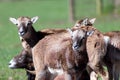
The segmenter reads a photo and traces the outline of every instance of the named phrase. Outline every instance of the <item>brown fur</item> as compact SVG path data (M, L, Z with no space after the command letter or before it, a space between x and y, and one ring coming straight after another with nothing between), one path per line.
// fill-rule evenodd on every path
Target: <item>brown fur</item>
M119 56L120 50L120 39L119 41L120 35L120 31L114 31L105 33L104 35L100 32L96 30L95 30L96 32L92 36L88 38L87 49L88 47L87 52L88 50L89 60L90 60L89 65L93 67L91 68L95 68L93 70L97 73L101 75L104 79L104 80L109 79L109 80L113 80L113 76L115 80L119 80L120 70L119 66L120 62L119 60L120 60ZM109 36L110 38L110 43L108 45L107 50L107 54L106 51L106 46L103 40L103 36ZM107 78L108 73L105 71L104 70L102 66L103 64L101 63L105 63L106 67L107 66L109 74L109 77ZM88 29L89 31L89 28ZM93 29L94 31L94 28Z
M106 55L107 46L104 40L104 36L101 32L96 29L92 27L87 28L86 26L86 29L87 31L92 30L94 30L94 33L90 36L88 37L86 46L87 48L88 55L89 59L89 61L88 65L98 74L104 79L102 80L108 80L108 72L105 71L102 64L103 57Z
M85 18L85 19L80 20L76 21L75 25L71 28L80 28L82 26L92 26L94 22L91 23L91 20L92 20L95 18L91 19ZM95 21L96 20L94 20L94 21Z
M23 48L28 52L28 54L32 56L31 49L37 42L45 36L55 33L63 31L66 31L62 29L55 29L57 30L51 29L49 29L41 31L36 32L32 26L31 23L32 25L31 19L27 17L19 17L21 18L16 19L20 22L16 24L18 29L18 32L20 36L20 39L22 43ZM23 32L26 33L24 35L20 35L21 33L21 29L20 31L21 26L23 28ZM13 20L12 22L14 23ZM27 69L30 70L32 69ZM27 23L27 27L26 25ZM32 67L34 67L33 65ZM32 57L31 58L32 60Z
M106 54L107 49L107 45L104 40L104 35L99 31L93 27L91 26L87 26L83 27L80 27L80 29L82 29L87 32L90 31L94 31L94 33L90 36L88 36L86 44L86 47L88 55L89 61L88 65L89 65L91 69L101 76L103 79L104 80L108 80L109 76L108 78L108 73L105 69L104 71L103 65L102 62L103 64L103 59Z
M60 33L47 36L41 40L36 44L32 50L34 63L35 64L36 72L37 77L36 75L36 77L38 80L43 79L44 76L42 74L40 77L40 71L41 73L45 72L46 68L46 66L48 66L55 69L60 68L62 68L67 76L71 76L71 79L74 80L74 79L76 80L77 76L77 75L75 74L79 72L75 70L79 69L78 70L80 69L80 66L77 66L77 64L81 64L79 63L76 64L75 60L74 51L72 51L72 47L71 47L72 45L70 44L72 44L69 33L67 32L62 32L64 33ZM69 80L69 77L66 77L65 75L65 79ZM58 64L60 65L57 65Z
M114 79L115 80L119 80L120 74L120 64L119 66L120 62L120 57L119 59L120 53L119 55L120 51L120 31L110 31L112 32L108 32L103 35L105 35L110 37L110 42L108 46L107 53L104 59L106 60L104 60L108 66L108 70L110 74L109 75L111 76L111 80Z
M55 29L50 29L46 30L41 31L43 32L52 33L56 33L65 32L65 30L61 29L53 30ZM63 41L64 41L64 40L63 39Z
M54 30L49 31L48 29L48 33L45 32L44 34L44 30L42 33L42 31L38 32L35 31L31 24L33 23L31 22L30 18L26 17L21 17L17 19L19 20L18 21L22 24L20 25L18 25L18 32L19 32L21 27L23 27L24 30L23 30L25 34L23 35L21 35L19 36L23 38L20 40L25 41L30 45L28 46L23 46L26 48L30 46L32 48L39 40L43 38L47 35L53 33L57 33L58 32L62 33L63 32L67 32L64 30L57 30L57 31L53 29ZM67 55L68 62L67 63L63 63L62 61L63 65L62 67L66 70L67 70L67 68L66 64L70 64L68 63L74 59L74 56L73 58L68 56ZM66 46L70 44L69 41L68 39L68 41L64 40L61 42L60 41L60 45L63 41L64 42L63 45L67 45ZM70 47L66 48L65 46L66 49L64 51L64 48L62 50L66 53L68 52L69 53L71 47L69 48ZM67 56L65 55L61 55L63 56L59 56L60 58L66 60L67 62L67 60L63 58ZM54 64L53 66L51 62L50 64L53 68L54 66ZM56 63L56 61L54 61L54 56L53 58L53 62ZM62 51L59 55L63 54ZM26 22L28 26L26 28ZM43 70L47 68L45 66ZM73 60L72 65L74 62ZM69 55L71 54L66 54L68 55ZM43 48L42 46L41 49ZM51 55L52 57L52 54ZM56 60L56 57L55 58Z

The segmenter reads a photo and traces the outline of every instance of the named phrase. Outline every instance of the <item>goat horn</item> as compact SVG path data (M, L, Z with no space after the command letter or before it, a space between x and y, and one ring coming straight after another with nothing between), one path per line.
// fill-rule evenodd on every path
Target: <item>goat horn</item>
M26 71L32 74L36 75L35 69L34 71L28 70L26 68Z

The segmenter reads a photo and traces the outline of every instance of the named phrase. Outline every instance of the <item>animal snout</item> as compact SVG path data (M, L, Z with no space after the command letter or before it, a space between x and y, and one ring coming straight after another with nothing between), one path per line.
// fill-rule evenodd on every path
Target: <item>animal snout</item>
M8 65L11 65L11 63L8 63Z
M22 36L26 33L24 31L20 31L19 34L21 36Z
M79 46L78 44L74 45L73 44L73 49L76 50L78 50Z
M20 27L19 30L19 35L22 36L25 34L25 29L22 27Z
M16 66L16 62L13 60L11 60L8 64L9 68L14 69L12 68L16 68L15 64Z

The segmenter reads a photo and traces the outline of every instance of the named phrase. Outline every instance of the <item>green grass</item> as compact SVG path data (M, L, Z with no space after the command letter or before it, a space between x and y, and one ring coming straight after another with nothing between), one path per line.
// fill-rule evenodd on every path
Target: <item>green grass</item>
M36 30L39 30L47 28L66 28L71 27L75 24L73 23L69 23L68 20L68 0L25 0L27 1L23 1L9 2L11 1L5 2L0 2L0 56L0 80L7 80L12 77L13 80L26 80L25 70L19 70L21 69L13 70L8 68L8 63L12 58L12 57L16 55L20 52L22 47L19 39L16 26L12 24L9 20L9 17L13 17L17 18L20 16L30 16L28 17L38 16L40 17L38 21L34 25ZM107 15L107 14L102 15L104 16L98 16L96 15L95 0L76 0L76 18L77 20L80 19L87 17L89 18L96 17L97 19L95 23L95 27L103 32L105 32L113 30L120 30L120 20L119 18L115 18L112 14Z

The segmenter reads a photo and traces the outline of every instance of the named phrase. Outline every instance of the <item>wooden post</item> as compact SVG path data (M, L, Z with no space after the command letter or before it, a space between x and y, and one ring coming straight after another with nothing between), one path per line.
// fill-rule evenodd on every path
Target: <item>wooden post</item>
M75 6L75 0L69 0L69 20L70 22L74 22L75 16L75 8L74 10Z
M103 1L101 0L96 0L96 11L97 15L101 15L102 13L103 5Z
M117 14L118 14L118 8L120 4L120 0L113 0L114 6L114 13Z

